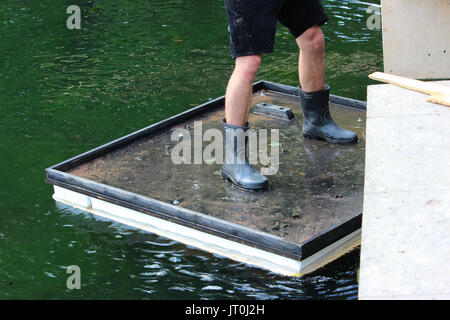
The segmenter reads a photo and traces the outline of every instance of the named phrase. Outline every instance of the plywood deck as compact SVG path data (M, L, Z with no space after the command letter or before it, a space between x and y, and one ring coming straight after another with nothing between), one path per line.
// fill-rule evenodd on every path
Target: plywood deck
M331 110L335 121L343 127L357 132L361 142L355 145L346 146L332 145L322 141L306 140L301 136L302 117L297 97L262 90L255 92L253 103L266 102L291 108L295 115L295 119L289 122L251 113L249 121L253 128L280 129L280 164L279 171L276 175L268 176L271 185L268 191L254 192L241 191L220 176L220 164L183 165L172 164L170 153L177 142L170 140L172 130L176 128L186 128L193 133L193 120L202 120L204 130L211 128L221 129L221 121L224 116L223 107L219 107L166 130L150 136L71 169L67 173L168 203L178 203L179 207L185 208L280 237L291 243L300 244L362 212L363 204L364 162L365 146L365 111L331 105Z

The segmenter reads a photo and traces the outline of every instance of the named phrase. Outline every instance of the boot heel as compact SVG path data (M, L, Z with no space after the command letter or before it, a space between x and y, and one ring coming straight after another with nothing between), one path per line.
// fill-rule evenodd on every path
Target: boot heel
M228 174L227 174L222 170L221 169L221 174L223 179L226 180L231 181L231 180Z

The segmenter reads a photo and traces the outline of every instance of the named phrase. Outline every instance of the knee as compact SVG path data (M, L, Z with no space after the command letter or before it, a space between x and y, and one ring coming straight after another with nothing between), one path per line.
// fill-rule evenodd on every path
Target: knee
M240 73L247 81L252 82L255 78L261 62L261 56L259 55L253 55L249 56L245 56L237 57L236 60L235 71Z
M297 38L297 42L300 50L306 51L312 54L319 55L323 55L325 46L324 41L324 34L319 26L313 26L308 29L301 35Z

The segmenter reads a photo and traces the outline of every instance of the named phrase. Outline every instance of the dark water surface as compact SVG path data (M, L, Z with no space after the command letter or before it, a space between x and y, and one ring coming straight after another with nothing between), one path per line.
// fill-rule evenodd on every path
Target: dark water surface
M97 218L89 214L56 204L51 197L52 187L44 182L45 168L223 94L233 66L230 56L225 12L223 0L147 0L85 1L81 3L82 30L68 30L66 26L66 9L73 1L56 1L2 0L0 8L0 173L0 298L51 299L79 298L84 299L235 299L245 298L266 299L272 298L299 299L356 299L358 287L356 276L359 265L359 249L355 250L329 265L301 279L284 277L198 250L170 240ZM368 73L382 69L381 31L366 29L367 5L344 0L323 0L331 20L323 29L326 37L327 81L334 94L365 100ZM295 42L283 26L277 30L275 53L265 56L258 78L293 85L297 83L297 50ZM81 269L82 290L68 290L66 285L68 265L78 265Z

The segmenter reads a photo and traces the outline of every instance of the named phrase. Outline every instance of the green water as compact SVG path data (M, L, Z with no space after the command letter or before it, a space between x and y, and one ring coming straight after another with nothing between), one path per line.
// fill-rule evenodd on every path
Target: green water
M81 30L69 30L66 26L66 9L73 1L59 1L3 0L0 4L0 235L0 299L41 299L167 299L228 298L353 299L357 297L356 271L359 264L359 250L355 250L332 264L301 279L287 278L191 248L170 240L126 227L57 204L51 199L52 187L44 182L45 168L223 94L234 64L230 56L225 12L223 0L155 0L77 1L81 8ZM381 31L366 29L366 5L344 0L323 0L331 20L323 29L326 37L326 77L333 94L364 100L369 73L382 69ZM263 57L263 63L257 78L293 85L297 83L297 47L288 31L281 25L277 32L275 53ZM69 290L66 286L68 265L78 265L81 269L81 290Z

